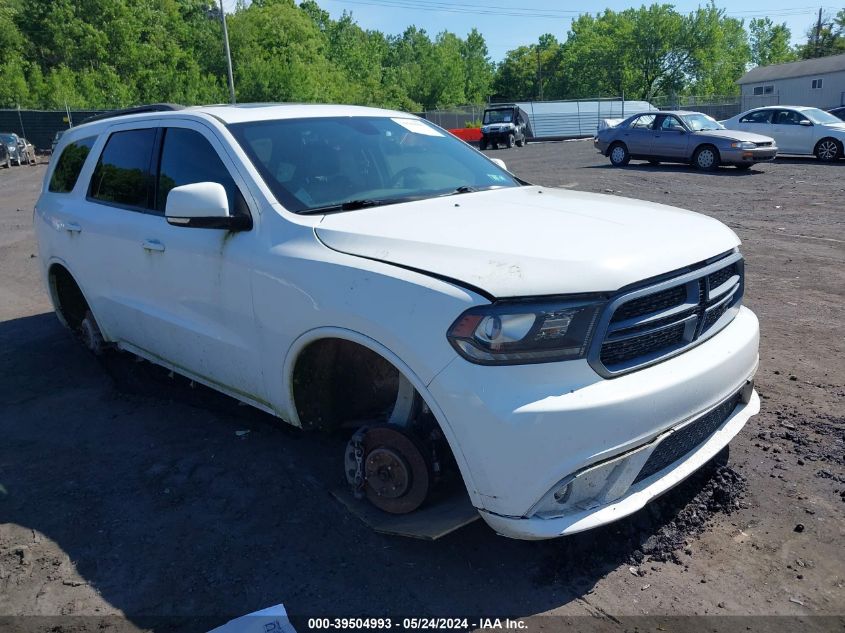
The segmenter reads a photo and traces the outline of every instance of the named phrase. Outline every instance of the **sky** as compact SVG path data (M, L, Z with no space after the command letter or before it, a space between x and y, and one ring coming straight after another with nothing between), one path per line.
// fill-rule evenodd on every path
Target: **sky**
M452 0L317 0L319 5L337 20L346 10L362 28L382 31L387 34L401 34L407 26L414 25L425 30L432 36L446 29L464 38L474 26L485 37L491 61L500 62L508 51L523 45L535 43L542 34L551 33L560 40L564 40L572 18L582 13L598 13L607 8L617 11L652 3L653 0L638 2L619 0L588 0L577 5L551 0ZM717 1L717 6L725 8L727 15L745 20L746 24L754 17L769 17L776 23L785 22L792 32L793 44L805 41L807 30L817 17L819 7L833 16L841 8L834 5L802 5L796 0L746 0L741 3L726 3ZM662 0L673 4L681 13L688 13L707 3L693 0ZM238 0L223 0L226 11L232 10Z

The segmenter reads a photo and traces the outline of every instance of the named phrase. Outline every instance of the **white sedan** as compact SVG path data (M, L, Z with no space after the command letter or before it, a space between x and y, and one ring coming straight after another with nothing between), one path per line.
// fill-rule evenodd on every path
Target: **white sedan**
M774 138L781 154L794 154L815 155L820 161L831 162L843 157L845 144L845 122L829 113L817 108L800 106L768 106L747 111L732 118L721 122L726 128L757 133Z

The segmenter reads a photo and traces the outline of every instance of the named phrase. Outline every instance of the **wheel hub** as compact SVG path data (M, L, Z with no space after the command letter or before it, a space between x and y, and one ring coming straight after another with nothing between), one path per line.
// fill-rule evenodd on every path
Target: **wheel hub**
M411 473L406 461L394 450L387 448L376 448L367 457L365 471L367 484L377 496L392 499L399 498L408 491L411 481Z
M431 459L426 457L426 452L419 440L408 431L395 425L385 425L367 428L359 439L363 455L363 462L361 466L363 477L363 492L371 503L383 511L394 514L404 514L414 511L424 503L430 491L433 481ZM347 457L347 475L349 476L352 464L351 459Z

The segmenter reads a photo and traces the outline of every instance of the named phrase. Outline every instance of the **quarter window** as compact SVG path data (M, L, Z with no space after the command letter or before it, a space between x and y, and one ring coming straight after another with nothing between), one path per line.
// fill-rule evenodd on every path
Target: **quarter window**
M89 195L93 199L119 205L145 209L151 208L150 199L152 177L150 171L150 167L156 135L156 128L114 132L110 137L97 164L91 183Z
M59 158L50 180L49 191L56 193L66 193L72 191L77 181L86 159L97 138L89 137L68 144L63 150Z
M248 213L245 201L229 172L208 140L196 131L175 127L166 129L164 139L160 165L156 208L163 213L166 206L167 195L174 187L202 182L212 182L222 184L226 190L231 215L235 215Z

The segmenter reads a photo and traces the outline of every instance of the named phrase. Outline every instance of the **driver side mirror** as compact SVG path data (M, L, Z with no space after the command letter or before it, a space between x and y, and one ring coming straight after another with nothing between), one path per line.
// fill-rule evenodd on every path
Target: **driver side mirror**
M802 119L804 120L799 121L799 125L808 127L813 125L812 122L806 119Z
M249 230L251 222L249 217L230 215L228 198L225 189L222 184L211 182L203 182L174 187L168 194L165 209L165 216L169 224L180 227L219 229L233 231Z

